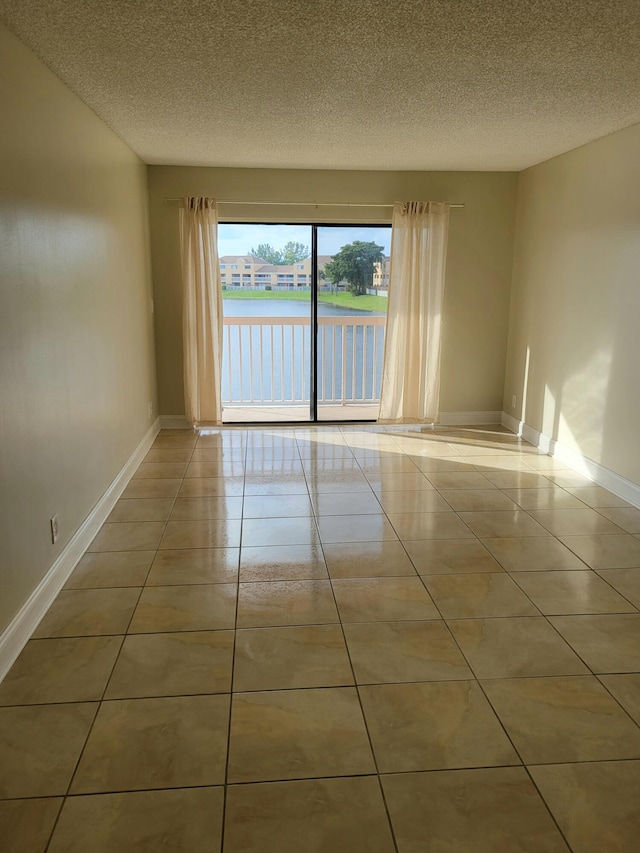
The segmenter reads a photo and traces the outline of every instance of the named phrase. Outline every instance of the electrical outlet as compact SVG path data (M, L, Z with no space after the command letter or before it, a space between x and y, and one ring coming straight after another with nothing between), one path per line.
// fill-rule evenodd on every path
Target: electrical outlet
M59 532L58 518L56 514L50 518L50 522L51 540L52 544L56 543L58 538Z
M148 406L148 416L150 420L153 416L154 412L154 406L152 401L149 401Z
M515 410L517 403L517 399L516 395L513 395L511 401L511 405Z

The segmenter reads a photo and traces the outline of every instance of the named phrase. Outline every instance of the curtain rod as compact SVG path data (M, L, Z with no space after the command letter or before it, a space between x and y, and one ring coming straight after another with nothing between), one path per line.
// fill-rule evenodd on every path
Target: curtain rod
M293 206L316 207L325 206L332 207L385 208L393 207L393 203L384 204L376 203L365 203L343 202L331 203L313 202L259 201L252 201L228 200L220 199L216 201L220 204L255 205L284 206ZM179 197L165 197L164 202L178 202L183 199ZM453 203L448 206L451 208L464 208L466 204L460 203Z

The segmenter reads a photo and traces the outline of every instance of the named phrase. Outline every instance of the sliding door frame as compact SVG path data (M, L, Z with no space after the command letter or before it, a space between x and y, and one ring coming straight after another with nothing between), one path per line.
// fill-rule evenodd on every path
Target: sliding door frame
M225 221L219 221L217 225L296 226L309 227L311 231L311 277L310 300L310 327L311 331L310 342L310 394L309 421L294 421L234 422L228 426L273 426L277 424L284 426L293 426L307 424L328 424L337 423L342 424L375 423L377 419L346 419L338 421L318 420L318 360L318 229L329 228L391 228L391 223L352 223L285 222Z

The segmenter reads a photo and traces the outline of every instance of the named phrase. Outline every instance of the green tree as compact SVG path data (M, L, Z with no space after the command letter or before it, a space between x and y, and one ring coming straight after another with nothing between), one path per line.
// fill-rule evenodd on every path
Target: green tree
M269 244L260 244L255 248L251 248L249 254L256 256L262 259L267 263L275 265L292 265L308 257L310 253L309 247L301 243L293 241L289 241L280 251Z
M259 244L258 246L249 250L249 254L260 258L267 263L277 265L282 263L282 253L269 244Z
M289 241L283 248L282 253L283 259L282 263L289 265L292 265L309 257L310 253L309 247L301 243L293 241Z
M366 288L372 286L375 263L382 262L384 247L372 242L355 241L344 246L340 250L324 268L325 275L335 287L340 281L346 281L348 290L355 296L366 294Z

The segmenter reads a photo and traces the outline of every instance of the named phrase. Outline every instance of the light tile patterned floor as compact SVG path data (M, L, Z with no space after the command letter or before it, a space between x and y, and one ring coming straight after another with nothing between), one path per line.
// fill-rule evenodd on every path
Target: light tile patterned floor
M316 427L226 428L204 436L163 431L92 544L0 688L0 847L12 853L164 853L413 853L444 850L465 853L636 853L640 832L640 512L498 427L415 429L320 425Z

